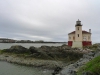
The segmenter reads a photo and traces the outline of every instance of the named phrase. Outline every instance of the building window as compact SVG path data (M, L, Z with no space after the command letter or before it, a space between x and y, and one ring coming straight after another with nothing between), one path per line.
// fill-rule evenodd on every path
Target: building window
M79 26L78 29L79 31Z
M79 38L79 33L78 36Z

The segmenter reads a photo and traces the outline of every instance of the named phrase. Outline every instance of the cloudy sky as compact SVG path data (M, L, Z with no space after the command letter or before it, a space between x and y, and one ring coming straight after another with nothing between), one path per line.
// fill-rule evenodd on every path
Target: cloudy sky
M80 19L83 25L83 30L89 31L87 30L92 29L92 38L93 42L100 42L100 21L100 0L0 0L0 37L3 38L3 37L8 38L17 39L22 40L20 39L29 40L36 40L53 41L58 41L67 42L68 38L68 33L75 30L75 24L78 19Z

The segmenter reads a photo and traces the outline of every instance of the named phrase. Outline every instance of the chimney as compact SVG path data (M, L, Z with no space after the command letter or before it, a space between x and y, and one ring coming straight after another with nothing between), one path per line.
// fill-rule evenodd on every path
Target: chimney
M91 29L89 29L90 34L91 33Z

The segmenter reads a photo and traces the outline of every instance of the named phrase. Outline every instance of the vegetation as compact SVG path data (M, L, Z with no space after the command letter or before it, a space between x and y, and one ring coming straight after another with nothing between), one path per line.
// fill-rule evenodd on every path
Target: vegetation
M100 75L100 56L99 56L95 58L86 64L86 65L79 69L78 73L76 74L81 75L82 75L83 72L88 72L89 74L87 75Z

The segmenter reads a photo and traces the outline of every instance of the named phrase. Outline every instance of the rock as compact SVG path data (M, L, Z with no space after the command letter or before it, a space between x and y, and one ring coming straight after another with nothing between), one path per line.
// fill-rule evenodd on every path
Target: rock
M32 53L30 54L37 53L38 53L38 50L33 46L32 45L29 49L29 51Z
M14 45L16 46L11 46L9 49L5 50L9 52L20 53L25 53L30 51L26 48L20 45Z
M52 48L49 46L41 46L39 49L41 50L48 51Z
M61 73L59 72L63 69L61 67L57 67L53 70L55 71L51 74L53 75L57 75Z
M71 47L65 44L64 43L61 47L62 50L70 50L71 48Z
M93 56L94 58L95 53L93 52L89 52L88 54L89 56Z
M90 72L83 72L83 74L81 75L95 75Z

